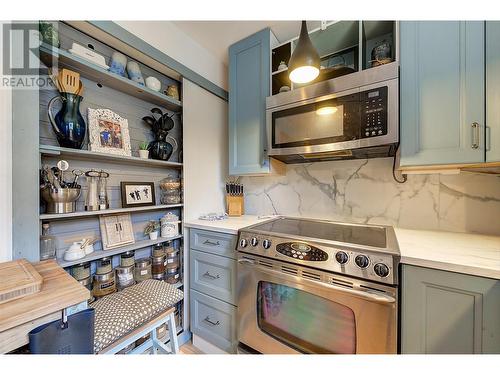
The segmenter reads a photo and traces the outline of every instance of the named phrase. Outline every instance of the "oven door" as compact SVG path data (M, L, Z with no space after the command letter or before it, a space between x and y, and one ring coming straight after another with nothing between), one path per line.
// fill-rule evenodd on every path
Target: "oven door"
M376 353L397 353L397 304L395 287L392 292L358 290L321 281L310 280L282 272L283 270L296 267L285 263L265 260L240 254L238 258L238 338L240 342L262 353L271 354L298 353L333 353L337 354Z

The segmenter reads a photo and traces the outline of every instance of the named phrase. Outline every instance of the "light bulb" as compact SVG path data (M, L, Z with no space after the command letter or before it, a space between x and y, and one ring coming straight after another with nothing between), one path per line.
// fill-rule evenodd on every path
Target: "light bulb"
M290 80L295 83L306 83L311 81L315 79L319 74L319 69L313 66L300 66L293 70L289 75Z

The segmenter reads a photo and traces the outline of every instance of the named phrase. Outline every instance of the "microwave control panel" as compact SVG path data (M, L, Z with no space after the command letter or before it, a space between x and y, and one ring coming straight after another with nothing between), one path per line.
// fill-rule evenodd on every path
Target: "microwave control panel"
M361 119L361 138L367 138L386 135L387 133L387 113L388 101L387 96L388 88L386 87L382 87L361 92L360 95Z

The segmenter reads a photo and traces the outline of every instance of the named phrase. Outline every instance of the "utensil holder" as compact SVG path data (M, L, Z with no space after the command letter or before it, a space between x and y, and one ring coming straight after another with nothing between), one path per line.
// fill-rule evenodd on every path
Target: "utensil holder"
M240 216L244 214L244 197L242 196L238 196L226 195L226 204L228 216Z

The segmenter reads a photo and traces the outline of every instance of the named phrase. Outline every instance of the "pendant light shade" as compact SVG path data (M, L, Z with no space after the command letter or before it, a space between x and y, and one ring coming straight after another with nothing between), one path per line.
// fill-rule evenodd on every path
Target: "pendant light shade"
M319 74L320 62L320 58L309 37L307 29L306 21L302 21L300 35L295 49L294 50L289 62L289 77L292 82L297 83L306 83L315 79Z

